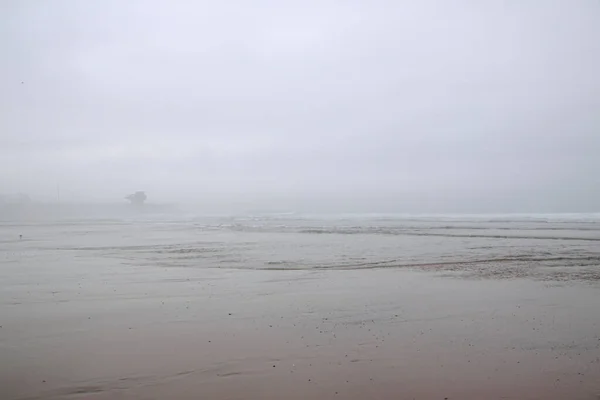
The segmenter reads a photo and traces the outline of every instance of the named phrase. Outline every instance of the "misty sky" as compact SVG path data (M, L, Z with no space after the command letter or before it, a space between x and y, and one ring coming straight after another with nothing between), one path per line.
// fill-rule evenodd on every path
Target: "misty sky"
M198 1L118 0L84 1L5 0L0 4L0 193L25 192L41 198L54 198L58 182L64 200L121 201L126 193L145 189L151 201L252 201L287 208L324 204L373 211L600 211L600 2L595 0L483 1L470 0L408 1L308 0Z

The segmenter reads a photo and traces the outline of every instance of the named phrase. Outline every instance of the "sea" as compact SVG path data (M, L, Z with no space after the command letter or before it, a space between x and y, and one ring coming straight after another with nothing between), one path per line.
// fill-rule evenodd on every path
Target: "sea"
M285 214L199 216L195 215L141 214L116 218L66 218L51 220L0 222L0 276L3 283L26 278L28 274L46 274L57 266L69 264L68 273L77 273L78 266L96 269L99 273L108 268L186 268L272 270L325 270L405 268L480 278L510 278L529 277L534 279L596 281L600 279L600 214L509 214L463 215L353 214Z

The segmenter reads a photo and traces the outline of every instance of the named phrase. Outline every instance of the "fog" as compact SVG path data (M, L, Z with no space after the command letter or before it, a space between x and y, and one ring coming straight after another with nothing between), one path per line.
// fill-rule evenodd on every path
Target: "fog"
M404 212L598 212L600 199L600 3L596 1L310 1L119 1L11 1L0 4L0 45L4 53L0 69L0 194L27 193L34 199L52 201L60 195L61 202L122 202L125 195L137 190L146 190L149 202L174 202L212 208L242 207L269 210Z

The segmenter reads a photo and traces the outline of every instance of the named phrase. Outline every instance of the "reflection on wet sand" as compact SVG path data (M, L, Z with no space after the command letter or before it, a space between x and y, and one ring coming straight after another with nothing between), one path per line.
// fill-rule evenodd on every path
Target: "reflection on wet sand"
M90 398L97 399L170 398L193 399L365 398L452 399L593 399L600 391L600 313L597 287L574 284L552 285L524 280L466 280L401 270L307 271L267 271L169 270L170 278L161 283L150 273L141 276L130 296L112 298L110 289L91 297L56 294L65 302L27 302L3 307L5 317L2 329L3 360L1 374L5 398L34 399ZM114 280L109 285L122 295L133 287Z

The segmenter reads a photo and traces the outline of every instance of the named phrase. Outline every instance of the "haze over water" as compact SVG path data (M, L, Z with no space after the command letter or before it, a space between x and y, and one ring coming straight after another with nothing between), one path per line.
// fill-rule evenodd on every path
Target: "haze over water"
M137 189L148 192L149 202L200 204L202 212L256 209L313 212L482 213L505 212L596 212L600 201L599 168L600 51L597 1L472 2L431 0L399 2L311 1L197 2L130 1L108 0L98 3L65 0L58 3L7 1L0 8L0 43L6 51L6 61L0 65L0 194L25 193L41 201L56 201L58 185L62 202L117 202Z

